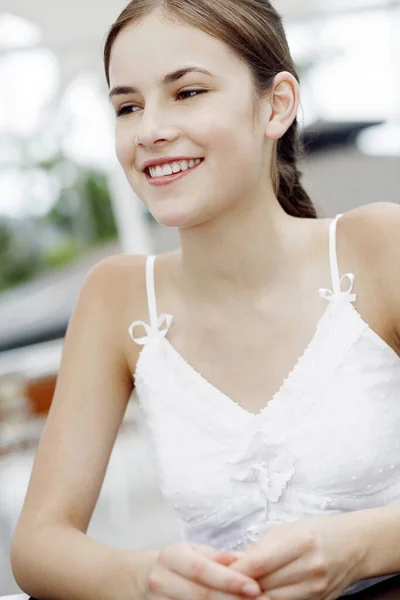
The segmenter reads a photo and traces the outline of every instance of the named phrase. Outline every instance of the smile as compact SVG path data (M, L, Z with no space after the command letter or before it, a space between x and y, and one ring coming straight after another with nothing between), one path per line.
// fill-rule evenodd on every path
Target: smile
M145 172L146 180L152 185L159 186L171 183L183 177L198 168L198 167L205 159L193 159L191 160L184 160L148 168Z

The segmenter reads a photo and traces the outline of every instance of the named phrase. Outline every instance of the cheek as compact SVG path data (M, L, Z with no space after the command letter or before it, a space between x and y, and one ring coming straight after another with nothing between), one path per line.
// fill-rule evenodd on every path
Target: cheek
M258 151L256 135L254 136L252 120L247 99L242 99L234 105L217 103L201 113L196 121L197 138L203 147L214 153L220 167L226 170L237 168L237 162L252 160L251 156Z
M129 168L133 163L135 154L134 149L135 148L133 136L131 132L125 128L120 127L116 124L115 133L115 149L117 158L121 165L125 170Z
M222 110L222 107L216 108L211 107L207 110L203 110L199 115L199 118L196 119L196 129L198 138L202 141L205 147L210 146L210 148L222 147L227 145L235 134L233 127L234 120L227 110Z
M223 121L213 123L207 131L203 130L206 146L209 150L212 159L210 166L215 172L215 176L219 179L224 182L224 187L229 181L233 187L238 186L240 187L246 183L248 179L252 180L256 177L260 152L259 146L249 130L250 125L243 124L243 117L241 122L235 123L229 120Z

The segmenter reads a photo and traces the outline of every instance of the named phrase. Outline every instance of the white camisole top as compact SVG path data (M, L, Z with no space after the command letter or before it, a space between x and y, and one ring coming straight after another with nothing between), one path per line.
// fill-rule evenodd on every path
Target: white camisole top
M141 346L134 376L139 405L152 437L161 492L178 517L182 540L205 544L221 550L242 550L256 541L273 526L286 522L400 503L400 357L363 319L354 307L354 273L339 275L336 250L336 226L341 214L330 223L329 244L332 290L320 289L319 294L328 301L326 309L317 324L314 336L279 389L259 413L250 413L209 382L185 360L166 337L173 318L170 314L158 315L154 279L154 256L147 257L146 276L150 324L135 320L128 330L132 339ZM345 596L384 579L387 575L355 583L345 591ZM143 326L147 335L138 338L133 335L136 326ZM342 289L345 278L350 284L346 292Z

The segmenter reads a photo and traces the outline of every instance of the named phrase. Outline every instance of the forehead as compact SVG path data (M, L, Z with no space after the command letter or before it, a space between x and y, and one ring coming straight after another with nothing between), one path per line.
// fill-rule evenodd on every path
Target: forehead
M111 85L115 85L155 80L180 67L184 64L195 64L208 70L221 77L229 78L238 74L238 69L245 70L245 66L226 44L197 28L188 25L172 23L164 19L155 11L140 22L129 25L120 32L113 45L110 58L110 75Z

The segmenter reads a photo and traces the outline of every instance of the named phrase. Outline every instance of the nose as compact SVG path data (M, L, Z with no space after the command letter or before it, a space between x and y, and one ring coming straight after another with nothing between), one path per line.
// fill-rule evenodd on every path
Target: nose
M163 112L159 107L152 110L148 109L144 109L140 123L136 131L135 143L139 146L150 147L156 144L170 143L176 140L178 136L177 128L172 124L165 112Z

